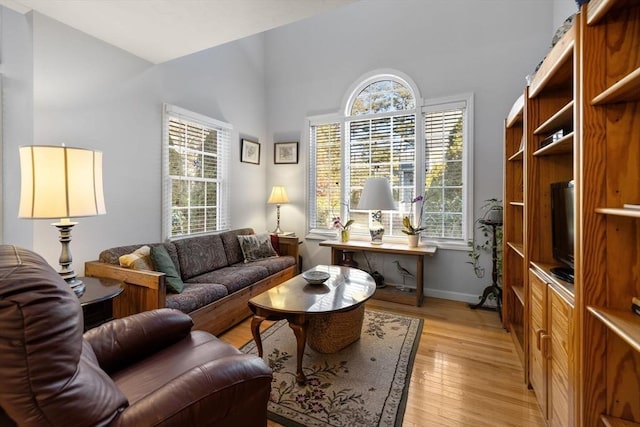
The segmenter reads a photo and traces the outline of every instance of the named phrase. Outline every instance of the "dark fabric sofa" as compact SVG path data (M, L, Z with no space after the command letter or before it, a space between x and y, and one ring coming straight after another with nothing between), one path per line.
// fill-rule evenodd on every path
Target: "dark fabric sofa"
M165 307L177 309L192 316L196 329L203 329L215 334L222 332L238 323L251 314L246 303L250 298L293 277L297 272L297 238L279 238L276 246L280 256L245 263L243 254L237 236L255 234L249 227L216 234L193 237L162 243L128 245L106 249L100 253L98 260L85 263L86 276L109 277L125 282L125 291L113 301L114 316L117 318L144 311ZM156 271L133 270L119 266L119 258L145 245L152 247L160 245L164 246L184 284L182 293L167 292L164 274Z

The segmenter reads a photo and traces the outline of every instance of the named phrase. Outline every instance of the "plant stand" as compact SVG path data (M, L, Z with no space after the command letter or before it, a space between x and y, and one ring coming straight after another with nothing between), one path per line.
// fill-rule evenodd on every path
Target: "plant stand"
M492 284L485 288L478 304L468 304L471 309L483 308L488 309L495 309L492 307L483 307L487 299L490 295L494 295L496 300L496 309L502 321L501 301L502 297L502 290L498 283L497 260L497 244L496 231L497 227L501 227L504 223L488 220L480 220L479 222L484 225L490 226L492 230Z

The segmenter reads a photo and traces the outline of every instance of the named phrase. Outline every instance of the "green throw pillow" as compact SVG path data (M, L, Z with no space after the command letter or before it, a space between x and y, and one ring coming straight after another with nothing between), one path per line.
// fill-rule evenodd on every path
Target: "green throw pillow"
M165 273L165 281L167 290L174 293L181 293L184 287L184 284L180 276L179 276L171 258L164 246L155 246L151 248L151 256L157 271Z

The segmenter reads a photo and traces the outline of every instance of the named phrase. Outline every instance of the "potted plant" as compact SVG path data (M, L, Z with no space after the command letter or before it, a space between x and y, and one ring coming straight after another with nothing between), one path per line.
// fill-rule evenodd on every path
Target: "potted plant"
M414 204L420 203L420 212L417 218L416 225L413 225L408 215L405 215L402 222L404 227L401 231L408 236L408 247L417 247L419 242L419 237L421 232L427 228L422 226L423 215L424 209L424 205L425 201L422 195L418 195L413 199L411 201L411 212L414 213Z
M467 263L472 264L476 277L480 278L484 277L485 270L480 264L480 258L483 253L493 254L493 232L495 229L497 250L496 253L496 265L497 281L499 282L501 278L502 268L502 229L503 211L502 200L495 198L485 200L485 204L481 208L482 216L475 221L477 229L480 233L480 239L476 238L477 233L473 235L473 240L468 242L471 249L468 255L470 259Z
M354 223L354 219L349 219L346 223L342 223L342 219L338 216L333 218L333 228L340 230L340 238L342 242L347 242L349 239L349 234L350 226Z

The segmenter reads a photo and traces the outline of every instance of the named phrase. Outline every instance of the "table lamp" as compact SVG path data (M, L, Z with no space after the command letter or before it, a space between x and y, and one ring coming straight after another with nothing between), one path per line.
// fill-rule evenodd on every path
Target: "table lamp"
M280 205L285 203L289 203L289 200L287 196L286 191L284 186L273 186L271 194L267 202L269 204L276 204L277 214L277 224L276 229L272 232L275 234L282 234L283 232L280 227Z
M59 222L51 224L59 229L62 249L59 261L61 268L59 274L71 287L75 294L79 296L83 294L85 287L71 267L72 259L70 249L71 229L78 222L72 222L69 218L100 215L106 213L103 190L102 171L102 152L62 146L24 146L19 148L21 171L21 194L18 217L22 218L43 219L60 218Z
M382 210L395 210L395 204L389 183L386 178L378 177L369 177L366 181L357 209L372 211L369 226L372 244L377 245L382 244L382 240L384 233L384 227L382 223Z

